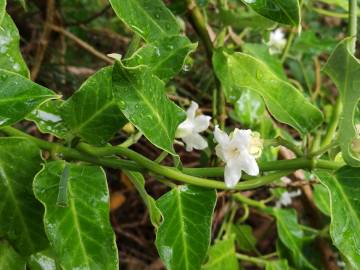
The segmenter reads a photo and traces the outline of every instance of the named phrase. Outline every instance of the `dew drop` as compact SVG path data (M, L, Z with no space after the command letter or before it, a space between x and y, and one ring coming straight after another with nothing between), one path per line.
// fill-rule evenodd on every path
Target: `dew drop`
M259 70L256 72L256 77L258 80L262 80L263 76L262 72Z
M155 14L155 18L158 19L160 18L160 16L157 12L157 14Z
M14 63L16 64L13 64L12 68L16 71L19 71L20 69L20 65L18 63Z

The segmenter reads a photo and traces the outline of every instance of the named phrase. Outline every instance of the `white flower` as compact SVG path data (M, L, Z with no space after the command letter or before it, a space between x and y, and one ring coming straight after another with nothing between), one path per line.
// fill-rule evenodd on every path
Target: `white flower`
M289 206L292 202L292 198L293 198L297 197L301 195L301 190L296 190L298 191L290 192L287 191L283 193L282 194L280 198L276 203L276 207L279 208L282 206Z
M205 149L208 145L207 141L198 133L205 131L209 126L211 118L210 116L200 115L196 116L196 112L199 106L196 102L192 101L190 106L187 111L187 116L186 120L179 125L177 129L175 137L180 138L185 142L186 146L186 151L191 151L194 149L200 150Z
M260 138L259 133L254 133L250 130L242 130L236 129L229 135L222 131L216 125L214 135L215 139L218 143L215 149L217 156L221 158L226 163L224 177L226 186L230 188L235 186L240 179L243 171L250 175L255 176L259 174L259 168L256 161L256 158L260 157L262 150L262 141Z
M270 33L270 37L268 42L267 43L268 47L269 45L269 50L270 54L277 54L282 52L286 45L286 40L283 31L279 28L274 31Z

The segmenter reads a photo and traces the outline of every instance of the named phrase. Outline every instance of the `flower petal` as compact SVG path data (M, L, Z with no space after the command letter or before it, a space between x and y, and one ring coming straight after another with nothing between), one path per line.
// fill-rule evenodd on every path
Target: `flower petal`
M230 141L230 139L228 135L223 131L219 129L218 125L216 125L215 128L214 133L214 137L217 142L221 145L224 145L229 143Z
M200 116L196 116L193 122L194 124L194 132L195 132L199 133L204 131L209 128L211 118L210 116L202 115L198 115Z
M194 127L194 122L189 119L187 119L181 123L180 124L177 129L176 132L175 137L178 138L183 138L192 134Z
M259 174L259 168L257 163L255 157L254 157L246 151L242 151L241 155L239 158L239 159L238 163L241 164L241 169L247 173L248 175L255 176Z
M248 129L246 130L234 128L236 129L231 133L230 138L231 136L231 140L230 144L238 147L243 146L244 148L248 148L249 144L250 146L251 138L251 130Z
M190 119L194 119L195 117L196 112L199 107L197 103L193 101L192 100L189 108L188 108L186 112L187 114L187 118Z
M236 186L240 179L242 174L241 170L237 164L235 163L231 164L226 164L224 174L225 181L225 185L229 188L232 188Z
M189 152L193 150L193 148L198 150L202 150L208 147L208 143L207 142L203 137L198 134L192 134L188 136L187 136L181 139L185 142L186 146L186 151L190 151Z

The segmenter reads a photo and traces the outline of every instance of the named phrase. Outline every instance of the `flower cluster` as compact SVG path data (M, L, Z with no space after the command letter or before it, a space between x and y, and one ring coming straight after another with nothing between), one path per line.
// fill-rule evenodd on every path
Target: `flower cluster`
M229 188L235 187L241 177L243 171L249 175L254 176L259 175L259 168L256 159L261 156L263 144L259 133L248 130L241 130L236 128L230 135L227 134L216 126L214 132L215 141L218 143L215 149L216 150L216 154L225 164L225 170L224 177L226 186ZM192 151L193 149L204 150L208 145L207 141L198 133L205 131L209 126L211 117L203 115L196 115L196 111L198 110L198 104L193 101L187 111L187 119L179 125L176 133L176 137L181 139L185 142L187 151Z
M269 41L267 43L268 47L269 45L269 50L270 54L278 54L282 52L286 45L286 41L284 32L279 28L274 31L270 33Z

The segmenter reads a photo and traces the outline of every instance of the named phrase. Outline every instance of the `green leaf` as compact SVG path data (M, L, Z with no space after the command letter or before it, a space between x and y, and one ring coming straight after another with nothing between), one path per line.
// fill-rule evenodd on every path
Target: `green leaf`
M231 234L232 232L235 236L236 242L239 249L248 252L254 251L256 250L256 246L257 240L254 236L252 231L252 227L248 225L232 224L230 228Z
M258 13L263 16L269 19L280 23L285 24L296 26L300 25L300 8L298 0L255 0L257 1L249 0L243 0L244 4L245 3Z
M162 0L128 0L126 1L110 0L111 5L118 17L134 31L138 34L145 40L148 42L159 40L167 36L178 35L180 32L180 28L175 17L173 15L164 4Z
M342 153L342 156L347 164L354 167L360 167L360 158L351 150L353 141L358 135L357 131L354 124L354 117L357 105L360 97L360 93L359 89L360 85L360 65L359 60L354 57L347 48L347 45L350 39L346 39L339 43L330 57L324 68L324 72L331 77L331 78L336 85L340 93L341 101L343 105L343 110L340 118L339 127L339 141Z
M29 77L29 71L25 62L21 54L19 45L20 43L20 36L17 28L15 24L9 15L5 13L2 22L0 26L0 69L4 69L15 72L26 77ZM0 4L0 22L1 20L1 2Z
M297 217L295 209L289 209L273 208L271 211L274 216L275 216L276 220L279 237L282 243L289 249L293 262L298 269L307 270L317 270L308 260L304 255L302 250L304 242L304 233L301 228L297 221Z
M209 252L209 259L207 263L202 266L201 270L217 270L221 269L230 270L239 270L239 265L236 256L234 241L234 237L229 237L229 239L224 240L216 242L213 246L210 247Z
M55 161L46 164L44 168L36 177L33 184L35 196L42 202L46 210L44 218L45 230L55 253L61 266L64 270L77 269L110 269L118 270L118 257L114 234L109 219L109 197L105 173L100 167L77 164L67 164L69 167L69 177L67 182L68 202L68 207L59 207L56 205L59 188L59 181L66 163L63 161Z
M127 122L120 109L114 97L112 82L112 67L106 67L97 72L88 79L85 82L75 94L66 101L61 108L61 114L65 123L71 131L72 134L80 137L91 144L98 145L105 145L121 127Z
M288 270L290 269L287 261L285 260L278 260L276 261L272 261L267 263L265 269L266 270Z
M35 254L33 254L29 257L27 265L32 270L60 270L60 268L57 264L55 260L55 256L52 250L50 249L48 250L39 252Z
M1 24L6 12L6 0L0 0L0 26Z
M159 209L156 204L156 202L153 197L150 196L145 189L145 182L144 178L141 173L129 171L124 171L136 188L148 209L150 218L152 224L156 229L159 227L161 220L161 213Z
M113 68L113 81L114 93L120 108L129 121L138 128L151 143L173 155L176 155L173 145L176 130L178 126L185 118L185 112L166 97L165 92L165 87L163 82L151 73L149 69L143 67L133 68L126 68L118 61Z
M2 240L1 242L0 240L0 269L7 270L24 270L26 267L26 263L25 259L16 252L10 244L6 241Z
M161 258L168 270L199 270L206 256L210 241L212 217L216 200L216 193L213 189L208 189L192 186L178 186L161 197L158 201L158 206L163 215L164 219L157 232L155 243Z
M307 134L321 123L323 118L321 112L314 106L292 85L280 79L263 63L250 55L242 53L235 53L231 54L221 50L217 50L214 55L213 59L214 69L224 88L225 94L228 100L232 103L238 99L245 88L255 92L262 96L270 112L278 121L288 124L296 129L303 134Z
M34 121L40 131L44 133L48 133L54 135L59 138L66 139L69 135L69 131L64 122L61 115L60 107L62 106L63 102L62 100L50 100L41 105L36 109L29 114L26 118L31 121Z
M198 44L191 43L187 37L183 36L173 36L171 37L167 37L163 39L150 44L148 44L141 48L132 55L132 57L124 60L124 64L129 67L134 67L140 65L147 65L152 72L162 80L167 81L177 74L183 67L185 61L189 54L195 50Z
M6 237L21 255L28 255L47 248L48 244L42 225L43 209L41 205L34 197L31 184L35 175L41 168L42 161L39 148L32 143L24 139L16 138L0 138L0 231L0 235Z
M316 55L323 54L326 52L330 53L336 45L336 41L333 37L332 39L327 37L318 37L316 33L314 31L310 30L305 30L307 31L303 31L295 40L294 43L291 47L292 52L294 52L294 54L304 53L305 54Z
M329 191L330 197L330 211L331 215L330 234L334 244L347 259L354 269L357 269L360 264L360 204L358 199L360 186L360 168L344 167L335 172L321 171L317 171L316 174L322 184L324 184Z
M330 216L330 200L328 190L322 185L315 185L313 191L314 201L316 205L322 213L328 216Z
M46 88L41 86L22 76L12 72L0 68L0 126L10 125L22 119L42 103L46 101L57 97L54 93Z

